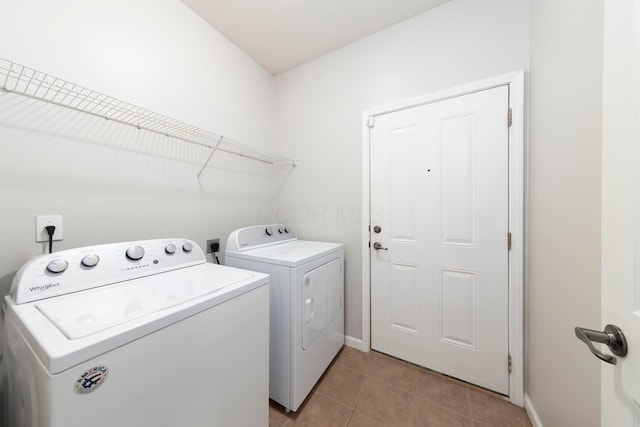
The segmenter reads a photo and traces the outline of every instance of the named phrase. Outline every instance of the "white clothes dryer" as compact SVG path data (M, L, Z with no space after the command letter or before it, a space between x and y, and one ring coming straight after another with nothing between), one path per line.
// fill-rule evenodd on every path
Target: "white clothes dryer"
M4 300L4 325L5 425L15 427L91 427L268 426L268 275L207 263L202 250L192 241L181 239L164 239L102 245L62 251L39 257L25 264L15 276L10 293Z
M271 278L270 299L270 342L269 397L289 410L296 411L344 344L344 246L340 243L329 243L298 240L291 228L283 224L274 224L248 227L236 230L229 235L224 259L227 265L269 274Z

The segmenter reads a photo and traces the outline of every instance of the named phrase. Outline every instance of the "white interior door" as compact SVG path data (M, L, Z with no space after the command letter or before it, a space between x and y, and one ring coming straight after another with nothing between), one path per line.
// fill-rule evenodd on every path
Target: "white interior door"
M640 2L636 0L622 0L613 2L604 2L603 144L602 198L602 323L619 325L628 342L629 352L625 357L617 357L616 365L602 363L602 373L602 426L640 426L640 226L640 195L639 176L640 168L639 149L640 141L638 126L640 113L638 92L640 85L640 27L639 22ZM601 350L605 353L611 352L604 344Z
M508 351L508 230L508 190L509 164L508 129L509 87L505 85L378 116L371 131L371 348L505 394L509 394Z

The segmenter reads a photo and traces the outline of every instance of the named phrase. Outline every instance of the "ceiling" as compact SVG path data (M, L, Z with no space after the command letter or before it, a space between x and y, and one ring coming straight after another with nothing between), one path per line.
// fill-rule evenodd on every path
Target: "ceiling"
M270 72L276 74L312 60L329 52L440 5L449 0L180 0Z

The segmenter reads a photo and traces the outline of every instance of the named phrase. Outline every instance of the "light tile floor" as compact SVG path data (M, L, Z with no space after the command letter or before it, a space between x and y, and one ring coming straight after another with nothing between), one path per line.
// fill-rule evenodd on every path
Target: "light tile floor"
M323 427L400 426L443 427L531 427L530 423L524 410L511 404L498 395L376 352L364 353L349 347L344 347L298 411L287 414L281 406L272 401L270 407L270 427L313 426Z

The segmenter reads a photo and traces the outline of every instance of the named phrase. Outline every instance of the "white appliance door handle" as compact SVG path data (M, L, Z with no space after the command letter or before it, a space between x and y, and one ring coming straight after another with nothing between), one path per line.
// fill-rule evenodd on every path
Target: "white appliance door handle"
M313 298L309 298L305 300L305 323L309 323L312 320L314 316L314 309L313 302L314 302Z

